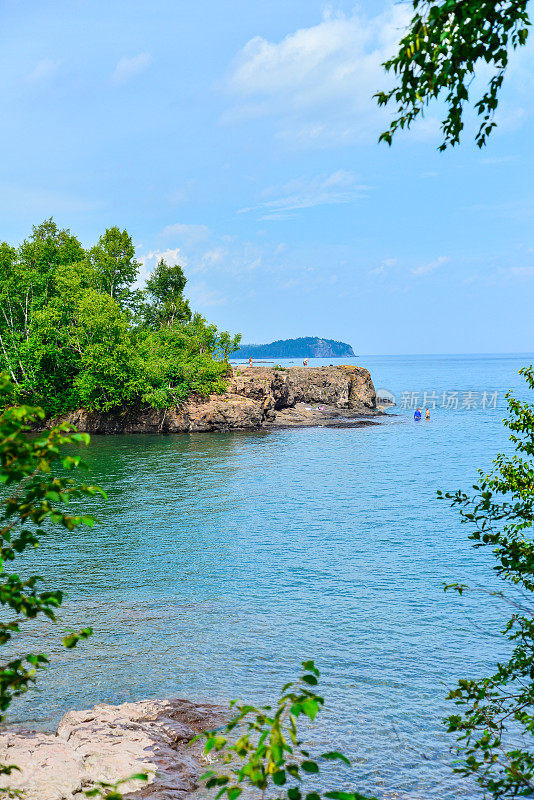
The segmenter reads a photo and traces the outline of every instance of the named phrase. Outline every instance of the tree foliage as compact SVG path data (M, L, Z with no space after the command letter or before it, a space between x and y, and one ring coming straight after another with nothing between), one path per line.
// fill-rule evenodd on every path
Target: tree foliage
M511 51L526 43L530 24L527 8L529 0L412 0L414 13L407 31L400 41L398 52L384 64L387 71L393 73L395 84L391 90L379 92L375 95L380 106L391 104L396 107L394 118L388 129L381 134L380 140L390 144L397 129L410 128L413 122L422 117L426 108L432 101L440 99L445 103L446 114L441 124L443 139L440 150L459 143L464 124L464 106L472 102L480 120L475 139L478 146L483 147L496 124L494 118L498 105L499 92L502 86ZM473 102L470 93L476 69L483 64L490 75L487 86L480 97Z
M327 751L315 757L305 748L298 731L299 718L307 718L311 723L324 705L324 699L316 693L319 671L312 660L302 663L303 673L299 680L285 684L275 708L268 705L258 708L249 704L242 704L232 701L231 706L237 712L223 729L202 734L206 740L204 751L206 761L213 762L213 755L223 769L209 769L201 778L207 788L216 790L216 799L226 796L228 800L236 800L244 792L247 797L258 793L263 797L286 798L290 800L321 800L321 796L330 800L365 800L364 796L357 792L335 790L322 793L319 785L321 766L329 762L341 762L350 766L350 761L338 751Z
M130 234L116 227L109 228L92 248L85 250L71 231L59 229L51 218L33 229L32 236L17 248L0 243L0 369L9 372L17 401L38 404L50 415L82 407L92 410L110 411L115 408L147 404L162 408L183 400L192 393L204 395L225 390L228 354L237 348L239 338L218 330L192 311L183 294L187 282L182 268L160 261L143 290L135 289L139 266Z
M493 469L486 475L481 470L472 496L462 492L438 494L459 507L462 521L472 526L471 538L475 547L491 547L495 561L494 570L501 579L514 587L513 595L506 598L513 608L513 613L503 632L512 649L509 661L498 664L493 675L480 679L462 679L449 696L458 706L458 712L447 719L448 730L457 736L459 761L455 768L461 774L473 777L482 788L495 798L511 798L534 795L534 604L530 595L534 590L534 542L532 535L534 516L534 405L507 395L509 415L505 422L511 433L510 439L516 449L512 455L499 454L493 462ZM534 389L534 369L532 365L521 370L530 389ZM456 585L449 586L462 593L467 587Z

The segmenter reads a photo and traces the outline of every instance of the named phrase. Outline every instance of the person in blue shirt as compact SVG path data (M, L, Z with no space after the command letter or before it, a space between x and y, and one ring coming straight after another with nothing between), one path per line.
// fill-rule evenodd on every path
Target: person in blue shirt
M419 421L420 421L422 417L420 408L417 408L414 414L414 420Z

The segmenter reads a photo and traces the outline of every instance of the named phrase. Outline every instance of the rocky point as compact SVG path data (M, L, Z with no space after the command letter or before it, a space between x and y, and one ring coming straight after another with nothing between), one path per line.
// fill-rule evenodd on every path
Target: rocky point
M193 397L178 407L163 410L150 408L128 409L106 413L80 409L63 416L59 420L74 423L79 430L97 434L143 433L172 433L241 430L254 430L271 427L346 424L362 424L362 418L377 415L376 394L369 370L354 366L304 367L279 368L273 367L253 367L241 365L233 368L229 378L228 389L225 393L208 397Z

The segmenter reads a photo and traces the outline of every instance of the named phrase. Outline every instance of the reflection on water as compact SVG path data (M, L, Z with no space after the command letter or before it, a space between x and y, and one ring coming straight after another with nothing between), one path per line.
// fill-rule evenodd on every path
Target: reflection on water
M454 513L434 499L436 489L470 485L476 474L506 442L501 410L483 412L437 411L429 423L415 424L405 411L372 428L288 430L250 433L155 436L95 437L88 455L92 480L106 488L110 502L92 502L101 524L90 530L51 531L31 566L51 565L55 584L69 591L61 624L74 627L92 624L96 635L72 654L49 644L45 627L35 626L32 645L53 653L53 665L41 688L18 701L13 715L49 726L69 707L173 695L224 701L237 696L264 702L293 674L303 658L314 657L322 672L327 711L313 733L316 740L344 750L353 757L359 786L385 797L420 798L467 797L473 788L457 786L450 772L449 741L439 720L450 710L443 696L460 675L483 674L502 654L500 641L482 632L500 622L503 613L487 595L472 601L442 593L442 581L461 579L487 583L487 554L471 549ZM365 359L377 383L398 395L407 388L504 390L522 383L515 373L528 357L463 358Z

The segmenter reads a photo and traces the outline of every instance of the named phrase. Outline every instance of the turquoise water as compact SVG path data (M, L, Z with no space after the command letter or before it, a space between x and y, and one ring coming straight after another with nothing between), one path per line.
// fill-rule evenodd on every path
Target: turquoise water
M465 598L443 593L442 582L458 580L492 587L487 553L472 550L456 513L435 500L436 489L467 487L508 439L502 423L505 390L526 394L517 370L533 356L489 356L361 357L352 361L370 368L376 386L392 391L400 400L403 392L459 392L460 405L465 392L500 392L497 409L433 409L431 422L414 423L411 410L398 408L375 427L349 429L322 428L263 432L164 436L94 437L88 455L92 476L109 493L109 502L94 505L101 524L90 530L51 533L35 560L50 564L55 582L69 591L62 622L73 627L92 623L96 635L72 654L59 650L37 629L33 645L53 654L53 665L45 681L48 691L32 692L15 705L14 718L49 726L68 708L149 697L180 696L218 701L234 698L268 701L307 657L316 659L328 708L313 732L314 741L341 748L354 759L354 769L344 774L345 784L389 798L456 798L473 796L473 789L450 775L450 741L439 720L452 709L444 697L459 676L485 674L504 653L500 639L493 636L506 612L484 593Z

